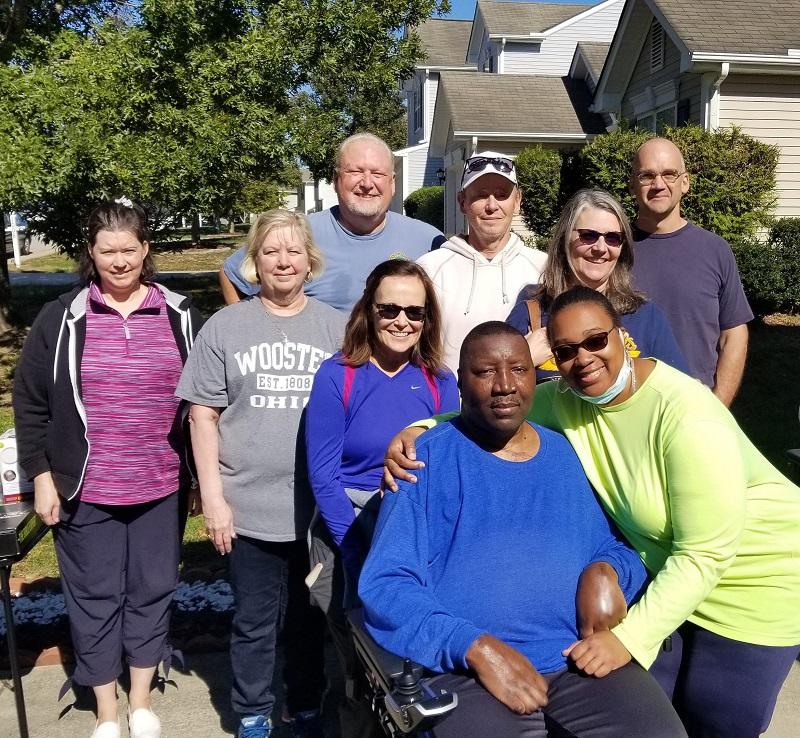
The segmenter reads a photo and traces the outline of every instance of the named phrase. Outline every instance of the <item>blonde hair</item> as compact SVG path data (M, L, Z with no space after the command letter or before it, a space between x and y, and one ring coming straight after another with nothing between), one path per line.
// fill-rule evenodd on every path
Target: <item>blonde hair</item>
M309 260L311 272L311 279L317 278L324 272L325 266L324 256L316 244L307 218L302 214L282 209L274 209L263 213L259 214L249 230L246 241L246 255L240 268L240 273L243 279L250 283L255 284L259 282L255 261L256 255L267 237L272 231L284 228L290 228L300 235Z

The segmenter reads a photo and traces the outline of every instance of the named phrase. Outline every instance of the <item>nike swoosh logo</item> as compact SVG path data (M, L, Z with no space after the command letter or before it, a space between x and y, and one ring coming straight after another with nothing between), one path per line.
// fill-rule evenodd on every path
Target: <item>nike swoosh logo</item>
M411 388L412 390L416 390L421 388L421 384L420 386L416 386L412 385Z

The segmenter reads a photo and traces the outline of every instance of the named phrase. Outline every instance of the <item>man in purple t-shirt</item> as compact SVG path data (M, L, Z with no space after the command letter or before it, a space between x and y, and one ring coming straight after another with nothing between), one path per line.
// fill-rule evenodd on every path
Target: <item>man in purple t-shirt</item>
M647 140L636 152L632 165L630 188L637 200L638 210L635 226L635 259L633 274L635 285L664 311L693 375L711 388L725 405L730 405L739 389L747 353L748 337L747 322L754 317L743 291L735 260L729 245L724 239L689 222L680 215L681 198L689 190L689 176L680 150L671 142L661 137Z

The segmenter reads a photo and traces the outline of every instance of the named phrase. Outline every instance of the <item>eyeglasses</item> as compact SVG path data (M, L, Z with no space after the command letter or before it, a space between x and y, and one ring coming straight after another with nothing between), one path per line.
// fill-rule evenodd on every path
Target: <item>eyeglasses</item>
M615 329L591 335L579 343L567 343L552 347L552 354L558 362L564 362L575 358L581 348L593 353L603 350L608 344L608 336Z
M395 320L402 311L410 322L421 322L425 320L426 308L423 306L401 306L391 303L375 303L375 309L380 317L387 320Z
M607 245L611 247L618 247L622 244L624 237L622 233L618 231L601 232L591 229L580 228L575 230L581 243L585 245L593 245L602 237Z
M648 186L654 182L659 175L665 183L672 184L678 180L678 178L686 174L686 170L681 171L673 170L665 170L664 172L658 173L650 171L645 171L639 172L634 175L637 180L641 185Z
M496 170L507 174L513 171L515 166L513 160L503 157L476 157L466 160L464 172L462 176L462 180L467 173L482 171L488 166L493 166Z

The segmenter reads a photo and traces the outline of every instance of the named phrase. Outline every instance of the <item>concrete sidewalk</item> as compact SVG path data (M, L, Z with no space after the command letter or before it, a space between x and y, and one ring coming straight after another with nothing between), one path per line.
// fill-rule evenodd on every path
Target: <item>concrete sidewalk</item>
M235 719L229 708L230 670L226 652L187 656L187 671L172 670L163 694L156 690L153 694L153 707L162 720L164 738L215 738L232 734L235 730ZM56 704L57 693L66 676L64 668L59 666L36 667L24 675L23 680L31 738L88 738L93 730L94 715L84 694L77 704L59 719L59 713L75 699L72 693ZM800 663L796 663L780 695L770 730L764 734L767 738L797 738L800 721ZM3 738L12 738L17 735L14 701L10 680L4 679L0 685L0 722ZM342 685L334 684L325 706L327 738L336 738L338 734L335 715L335 706ZM288 738L288 731L284 729L276 733L281 738ZM125 704L120 709L124 717ZM122 736L128 736L124 726Z

